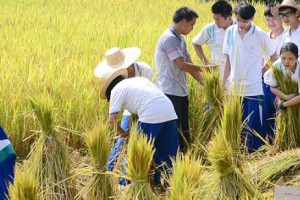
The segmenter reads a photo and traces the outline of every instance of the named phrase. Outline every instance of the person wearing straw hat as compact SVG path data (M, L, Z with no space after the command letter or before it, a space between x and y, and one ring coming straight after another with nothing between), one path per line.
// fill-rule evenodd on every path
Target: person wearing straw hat
M296 44L299 49L300 47L300 18L300 9L296 2L293 0L284 0L281 4L277 6L272 9L272 13L275 15L279 15L283 22L289 27L288 31L284 34L283 38L283 42L292 42Z
M191 141L189 126L189 107L188 94L187 73L191 74L194 79L200 83L202 83L203 79L200 73L201 69L200 67L193 64L190 57L184 37L181 35L188 35L192 30L199 15L194 10L188 7L182 7L175 11L173 18L173 25L168 28L161 36L158 41L155 53L155 64L158 74L156 84L173 103L178 119L178 127L182 132L179 139L180 143L180 149L183 153L187 150L187 146Z
M128 75L129 78L134 77L147 77L150 81L153 75L153 72L150 66L144 62L135 62L141 54L140 48L136 47L131 47L122 49L115 47L106 51L105 55L105 59L98 64L94 71L94 75L99 78L102 78L103 74L107 71L114 69L123 69L121 68L127 69ZM113 172L117 159L125 141L125 138L121 137L117 139L117 140L110 154L108 164L106 169ZM124 131L128 131L130 126L130 121L131 113L125 109L123 115L121 123L121 127Z
M130 134L129 130L125 132L117 123L117 116L123 107L130 112L138 115L138 126L144 134L146 134L149 139L154 137L154 146L155 148L154 161L158 166L165 162L168 166L172 166L170 157L175 157L179 146L178 139L177 120L177 116L171 101L149 80L143 77L137 77L126 79L128 74L126 69L113 69L105 72L101 79L102 87L100 93L100 97L107 100L109 103L109 116L108 123L117 127L117 131L121 137L126 137ZM156 183L160 183L160 174L155 174L154 178ZM162 165L160 169L164 168Z

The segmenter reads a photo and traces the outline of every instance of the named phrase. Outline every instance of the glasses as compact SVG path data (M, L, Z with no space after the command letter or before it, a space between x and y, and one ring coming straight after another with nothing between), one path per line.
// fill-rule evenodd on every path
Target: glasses
M236 19L237 23L241 25L246 26L251 23L251 20L246 21L248 22L241 21L238 19Z
M294 13L295 12L288 12L286 13L279 13L280 18L284 18L284 17L288 18L292 16Z

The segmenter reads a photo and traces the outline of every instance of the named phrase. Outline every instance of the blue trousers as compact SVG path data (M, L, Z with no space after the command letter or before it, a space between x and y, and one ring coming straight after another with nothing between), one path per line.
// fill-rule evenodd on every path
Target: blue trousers
M247 149L249 153L251 153L255 151L261 147L264 144L262 140L250 131L252 130L256 131L263 138L265 138L266 134L264 130L263 131L262 111L263 97L259 95L260 96L252 96L244 97L243 100L243 113L242 118L243 122L248 116L249 118L246 124L246 128L243 131L241 135L241 140L243 144L246 144Z
M266 130L266 135L269 140L271 143L271 145L273 141L275 136L275 124L276 108L274 107L274 103L276 96L271 92L270 87L270 86L264 83L263 84L263 89L264 93L263 102L263 127L265 132Z
M121 150L122 150L123 145L125 141L125 138L119 137L121 138L118 138L111 152L109 157L108 162L106 169L109 171L113 171L113 170L115 166ZM123 115L123 117L121 123L121 127L124 131L128 131L130 126L130 115Z
M169 121L157 124L152 124L140 122L138 124L143 133L147 135L148 139L153 138L155 138L154 145L155 150L154 157L154 161L156 165L160 166L156 172L154 176L154 180L156 183L160 183L160 171L164 171L168 173L167 167L168 168L172 167L171 157L175 157L177 153L179 146L179 142L178 135L179 133L177 127L177 120L172 120L170 121ZM162 166L160 165L164 163L167 165Z

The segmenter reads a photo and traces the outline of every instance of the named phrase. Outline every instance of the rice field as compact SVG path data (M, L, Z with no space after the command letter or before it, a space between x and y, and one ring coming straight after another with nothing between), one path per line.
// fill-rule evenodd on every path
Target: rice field
M174 11L181 6L190 6L198 12L199 17L193 31L186 38L190 53L195 64L201 64L191 43L191 39L208 23L212 22L210 7L214 3L197 0L116 0L112 1L108 0L26 0L1 0L0 7L2 13L0 17L0 53L0 70L2 75L0 79L0 123L8 134L18 156L18 167L20 180L12 191L18 191L17 185L22 185L22 181L27 180L22 167L27 165L31 155L38 155L32 151L39 145L35 142L42 139L45 148L48 139L56 135L59 140L54 149L66 157L69 163L63 163L62 157L56 167L67 166L69 171L60 170L63 179L55 179L60 185L58 190L44 183L43 188L37 189L36 183L41 184L41 180L36 180L30 176L32 199L37 199L37 195L42 199L92 199L96 196L105 199L107 191L99 192L92 190L94 194L88 194L89 189L86 185L96 183L100 180L107 180L107 176L103 176L103 166L97 170L97 162L106 157L107 150L99 149L92 145L103 144L96 135L90 136L92 130L102 130L107 120L108 114L108 103L99 98L100 81L93 74L94 67L104 58L104 54L107 49L114 47L124 48L134 46L141 48L142 54L138 61L144 61L148 63L154 68L154 53L157 41L163 31L171 25ZM185 156L178 156L182 161L175 165L177 171L196 169L195 174L201 175L200 183L194 178L195 184L191 183L185 184L189 187L195 187L193 191L187 190L195 200L200 196L207 198L211 197L213 188L217 188L218 175L214 169L207 166L205 159L197 158L197 152L203 155L203 148L196 142L192 147L192 152ZM199 142L200 133L203 127L205 103L204 88L190 79L190 117L191 129L194 140ZM171 186L179 190L164 195L154 194L157 199L175 199L177 192L184 191L176 181L181 177L188 178L187 174L171 178ZM264 4L255 4L256 12L254 23L267 31L263 18ZM109 195L119 200L121 194L118 188L117 180L109 182ZM240 172L246 177L252 177L257 172L246 167L249 160L257 162L257 157L244 158L244 172ZM63 187L67 194L63 198L55 193ZM87 168L92 175L76 176L82 173L82 168ZM48 107L38 115L36 109L39 105ZM261 194L256 196L257 187L248 197L262 198ZM271 190L269 186L264 197L268 198ZM53 182L56 175L51 174L49 178ZM113 173L111 177L117 178L119 173ZM111 141L116 136L109 132ZM51 121L47 120L46 114L51 116ZM12 197L18 200L17 192ZM209 55L207 47L203 50ZM48 155L54 157L54 151ZM101 151L97 156L94 151ZM253 184L256 180L249 179ZM40 169L34 173L41 173ZM46 193L50 191L54 196ZM200 194L193 194L196 190ZM219 125L220 120L215 119ZM51 137L45 135L52 133ZM210 129L210 134L215 131ZM266 177L260 177L262 181ZM102 184L99 188L105 188Z

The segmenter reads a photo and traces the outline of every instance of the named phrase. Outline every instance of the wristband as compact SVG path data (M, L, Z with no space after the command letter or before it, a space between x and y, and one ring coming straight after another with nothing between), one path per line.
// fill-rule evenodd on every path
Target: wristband
M285 102L281 101L283 102L280 102L279 107L278 105L279 109L285 109L284 105L282 104Z

